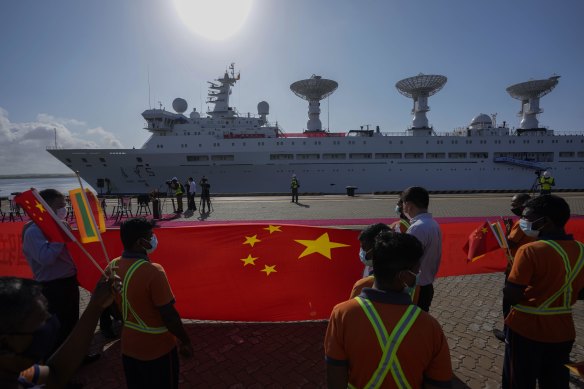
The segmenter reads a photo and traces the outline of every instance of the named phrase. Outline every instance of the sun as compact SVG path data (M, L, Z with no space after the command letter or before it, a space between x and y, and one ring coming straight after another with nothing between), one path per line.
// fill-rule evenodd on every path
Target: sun
M199 35L211 40L223 40L231 36L237 32L246 20L251 8L253 0L174 0L175 6L181 19L189 29Z

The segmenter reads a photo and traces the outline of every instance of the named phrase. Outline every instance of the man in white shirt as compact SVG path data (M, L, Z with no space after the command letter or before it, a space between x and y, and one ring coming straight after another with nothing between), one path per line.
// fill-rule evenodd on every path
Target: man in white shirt
M417 284L420 285L420 293L418 302L418 306L428 313L434 294L433 281L438 271L441 259L442 245L442 237L440 228L437 222L433 219L432 214L428 212L429 200L429 195L427 190L421 187L409 187L402 193L403 209L404 214L410 219L410 226L406 232L407 233L415 236L422 244L424 251L421 261L419 279Z
M188 209L192 211L196 210L195 196L196 192L196 184L193 178L189 176L188 181L188 186L189 184L188 191Z

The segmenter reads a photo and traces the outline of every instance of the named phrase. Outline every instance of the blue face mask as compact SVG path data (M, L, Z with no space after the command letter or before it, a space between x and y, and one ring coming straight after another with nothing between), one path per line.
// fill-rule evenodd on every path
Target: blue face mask
M365 251L362 247L359 252L359 256L360 260L364 265L369 266L373 266L373 262L371 259L367 259L367 251Z
M539 235L540 231L537 229L533 229L533 224L537 222L542 219L543 219L543 217L531 222L523 218L522 217L519 221L519 225L521 229L525 234L526 235L533 238L537 238Z
M403 293L407 293L410 297L412 297L419 282L420 272L416 273L413 272L408 270L409 273L415 276L415 281L413 285L411 286L404 282L404 286Z

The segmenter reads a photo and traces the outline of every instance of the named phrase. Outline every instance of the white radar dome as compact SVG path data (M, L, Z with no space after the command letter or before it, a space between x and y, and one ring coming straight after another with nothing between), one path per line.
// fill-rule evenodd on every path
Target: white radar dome
M192 119L196 119L200 118L200 114L197 112L195 108L193 108L193 110L190 114L190 118Z
M184 113L187 110L188 106L188 105L185 99L181 98L175 98L173 101L172 106L175 111L176 112L180 114Z
M490 116L486 114L482 113L473 118L470 125L470 129L484 129L491 128L492 126L492 120Z
M269 104L265 101L261 101L257 106L258 114L261 115L268 115L269 113Z

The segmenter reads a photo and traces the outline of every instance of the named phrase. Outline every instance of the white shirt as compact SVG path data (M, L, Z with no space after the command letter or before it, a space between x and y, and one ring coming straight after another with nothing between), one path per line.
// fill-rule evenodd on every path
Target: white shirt
M195 181L192 181L189 186L189 192L192 194L196 193L196 185Z
M424 252L421 258L419 285L424 286L433 283L441 261L442 245L442 237L440 228L438 224L432 217L432 213L421 213L410 220L411 225L406 232L416 237L422 244Z

